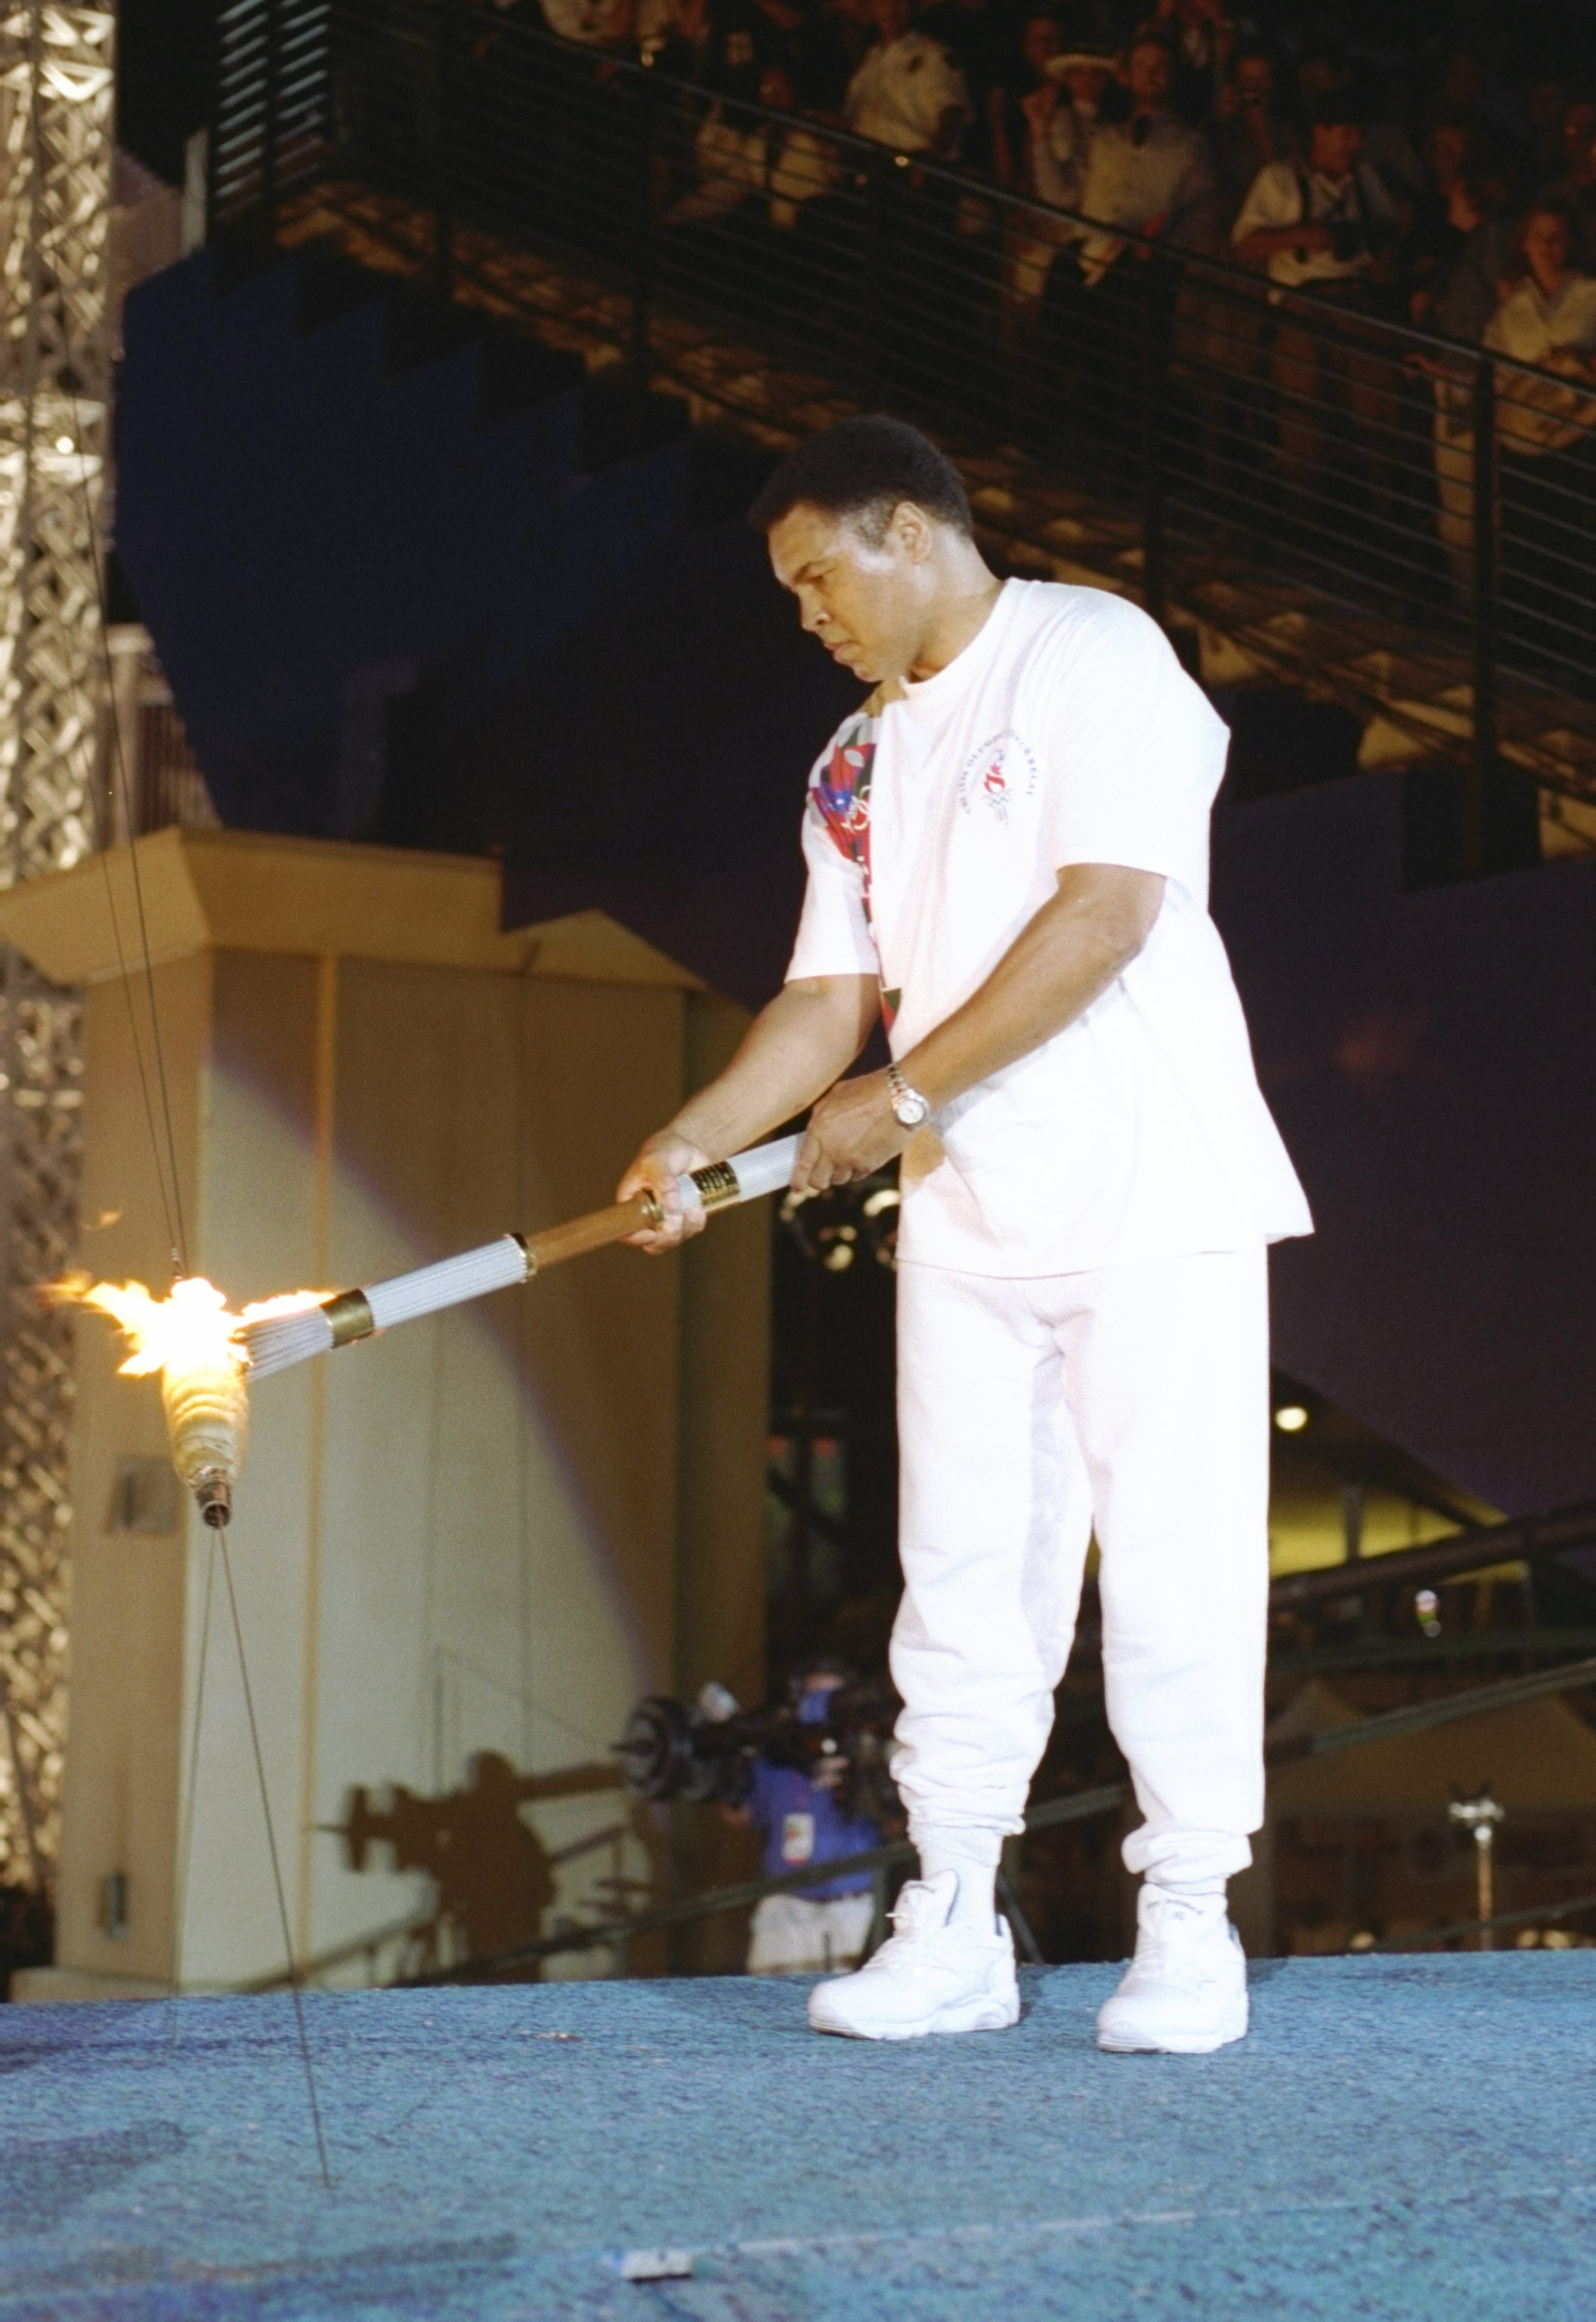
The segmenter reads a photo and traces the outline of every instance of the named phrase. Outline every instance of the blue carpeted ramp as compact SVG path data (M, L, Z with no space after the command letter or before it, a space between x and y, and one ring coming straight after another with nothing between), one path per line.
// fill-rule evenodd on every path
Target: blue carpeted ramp
M815 2038L803 2025L801 1986L727 1979L316 1997L307 2005L337 2190L321 2188L286 1998L0 2010L0 2322L245 2322L245 2317L425 2317L428 2322L1027 2322L1027 2317L1238 2317L1588 2322L1596 2312L1596 1952L1263 1963L1254 1969L1254 2035L1210 2060L1102 2057L1090 2044L1091 2016L1117 1970L1082 1966L1027 1974L1026 2018L1013 2033L885 2049ZM621 2255L654 2244L690 2253L690 2278L624 2281Z

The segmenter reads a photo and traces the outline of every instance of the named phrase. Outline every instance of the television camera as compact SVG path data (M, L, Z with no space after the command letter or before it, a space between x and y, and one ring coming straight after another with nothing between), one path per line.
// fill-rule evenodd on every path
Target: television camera
M634 1707L617 1750L629 1789L641 1799L661 1803L681 1797L736 1807L746 1798L757 1759L789 1766L833 1787L843 1814L883 1822L901 1815L887 1761L892 1727L902 1703L888 1679L879 1678L839 1687L828 1696L824 1720L801 1718L796 1699L743 1711L725 1687L711 1683L691 1705L668 1696L647 1696Z

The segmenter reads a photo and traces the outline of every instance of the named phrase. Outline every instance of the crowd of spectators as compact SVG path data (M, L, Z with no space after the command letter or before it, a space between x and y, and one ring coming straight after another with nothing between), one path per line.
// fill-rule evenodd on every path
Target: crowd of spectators
M1063 428L1090 407L1108 461L1135 467L1133 414L1152 278L1166 282L1165 360L1185 386L1200 460L1216 477L1263 452L1279 478L1284 511L1351 470L1364 515L1406 522L1416 460L1459 594L1472 585L1474 406L1468 363L1434 341L1491 349L1545 379L1501 368L1502 439L1518 468L1559 482L1572 458L1596 523L1596 14L1580 0L1344 0L1340 22L1289 1L1062 0L468 0L486 14L528 17L588 49L640 59L692 95L653 205L669 239L785 311L802 310L818 334L859 334L858 286L873 234L880 264L870 314L884 389L928 359L975 386L1001 361L1009 407L1029 376ZM880 151L872 225L861 143ZM1388 323L1426 334L1393 352ZM883 184L892 232L880 231Z

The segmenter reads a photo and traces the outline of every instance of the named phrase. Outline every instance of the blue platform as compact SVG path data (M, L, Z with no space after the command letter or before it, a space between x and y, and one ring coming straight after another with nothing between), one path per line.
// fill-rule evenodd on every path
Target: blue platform
M1108 2058L1091 2046L1091 2016L1117 1971L1083 1966L1026 1974L1026 2014L1015 2032L885 2048L816 2038L804 2027L801 1985L726 1979L316 1997L307 2005L336 2186L321 2187L287 1998L0 2009L0 2322L242 2322L242 2317L423 2317L436 2322L1028 2322L1028 2317L1238 2317L1589 2322L1596 2313L1596 1952L1259 1963L1251 2040L1211 2059ZM691 2276L642 2283L621 2278L623 2253L663 2244L691 2254Z

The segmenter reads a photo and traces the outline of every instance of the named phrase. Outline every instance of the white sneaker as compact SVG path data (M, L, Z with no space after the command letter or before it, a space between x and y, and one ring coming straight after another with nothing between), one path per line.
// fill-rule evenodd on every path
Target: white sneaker
M1192 1897L1144 1880L1138 1897L1138 1935L1135 1957L1115 1994L1098 2013L1098 2046L1114 2052L1154 2051L1186 2054L1205 2054L1245 2036L1249 2023L1245 1958L1227 1917L1223 1893Z
M861 1970L818 1984L808 1999L808 2023L817 2031L865 2039L897 2040L1012 2026L1018 2019L1019 2005L1013 1945L1006 1921L994 1919L990 1934L953 1917L959 1873L948 1869L928 1882L912 1881L902 1888L893 1915L895 1933Z

